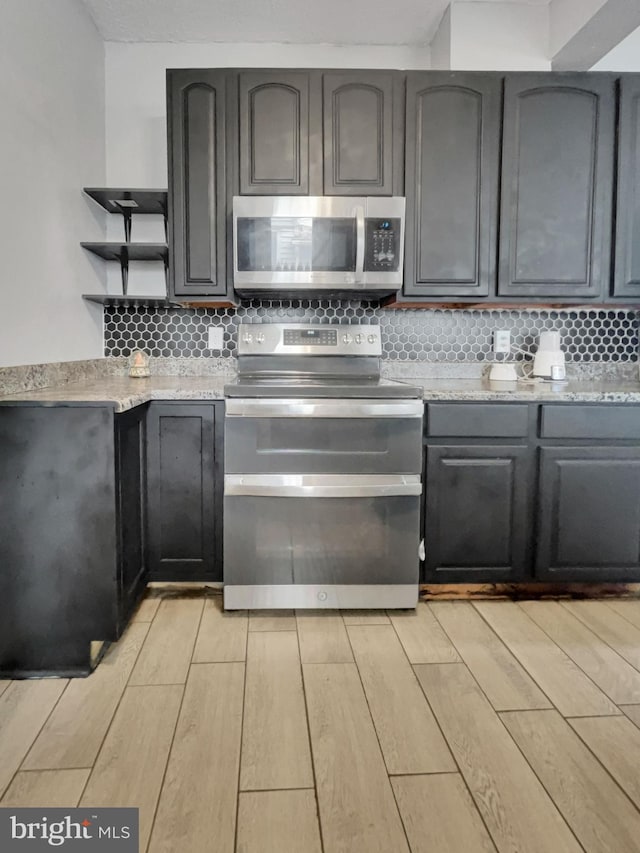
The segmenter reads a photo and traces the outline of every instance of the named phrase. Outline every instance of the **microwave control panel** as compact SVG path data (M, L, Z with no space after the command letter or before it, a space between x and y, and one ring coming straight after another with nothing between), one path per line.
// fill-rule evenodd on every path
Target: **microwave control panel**
M364 270L375 272L395 271L399 270L400 254L401 220L397 218L367 218L365 225L365 247Z

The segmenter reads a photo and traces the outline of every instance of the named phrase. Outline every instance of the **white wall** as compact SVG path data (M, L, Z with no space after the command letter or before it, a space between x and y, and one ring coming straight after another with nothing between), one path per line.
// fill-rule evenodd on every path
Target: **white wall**
M452 2L451 7L451 45L450 68L461 70L549 70L551 66L549 50L549 11L546 5L532 5L504 2Z
M431 42L431 52L432 68L446 70L451 69L451 41L452 37L451 28L451 4L446 8L435 35Z
M103 290L104 271L100 263L93 263L79 244L80 239L100 239L104 234L104 217L92 208L81 192L83 186L103 184L105 176L104 111L104 45L80 0L4 0L0 6L0 186L3 192L0 207L0 366L100 357L102 353L102 310L81 300L81 293Z
M361 46L284 44L221 44L125 43L106 42L106 138L107 182L110 186L165 187L167 182L165 76L166 68L213 67L275 67L430 68L429 47ZM152 263L131 263L129 277L129 293L139 295L162 294L164 286L163 265ZM134 217L132 240L165 240L161 217ZM119 271L109 264L108 289L111 293L122 292ZM118 218L110 217L108 224L110 238L122 240L122 227Z
M599 71L630 72L640 72L640 28L635 30L618 45L593 66L592 70Z
M549 7L550 17L550 53L552 57L571 40L584 26L605 4L606 0L551 0Z

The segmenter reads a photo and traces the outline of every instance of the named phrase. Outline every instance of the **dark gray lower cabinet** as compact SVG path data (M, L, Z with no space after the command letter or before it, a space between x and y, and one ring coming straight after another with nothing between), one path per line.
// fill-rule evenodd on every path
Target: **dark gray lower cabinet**
M147 423L147 490L149 579L157 581L222 581L221 555L222 507L222 434L223 422L222 403L168 403L150 404Z
M91 641L117 640L144 589L145 577L142 541L143 513L141 486L143 479L141 452L145 406L117 416L109 405L41 406L6 405L0 407L0 678L45 675L87 675L91 668Z
M144 593L147 582L145 552L145 429L147 406L140 406L116 416L115 427L116 479L116 493L118 522L118 636L123 632L133 611Z
M511 581L522 579L528 573L530 565L531 471L531 450L526 446L495 443L490 445L429 445L426 450L425 541L425 581L429 583Z
M545 447L541 449L541 461L538 503L538 521L535 572L537 579L637 581L640 577L640 446L615 447L591 445L578 447Z

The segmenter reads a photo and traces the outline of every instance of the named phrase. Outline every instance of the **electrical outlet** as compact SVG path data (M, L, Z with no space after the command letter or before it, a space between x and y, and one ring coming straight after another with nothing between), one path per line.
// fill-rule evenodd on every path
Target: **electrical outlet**
M493 343L493 349L494 353L509 353L511 349L511 335L510 330L497 330L494 332Z
M212 325L208 327L208 337L207 348L210 350L216 350L221 351L223 348L223 328L219 326L214 326Z

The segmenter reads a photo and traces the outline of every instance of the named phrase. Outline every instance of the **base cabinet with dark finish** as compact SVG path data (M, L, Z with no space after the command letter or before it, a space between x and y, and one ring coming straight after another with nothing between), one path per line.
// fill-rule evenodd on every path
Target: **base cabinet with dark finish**
M88 675L91 669L91 642L117 641L143 592L146 579L143 548L142 457L144 406L126 415L114 414L113 407L102 405L7 405L0 406L0 673L0 678L46 675Z
M640 582L640 406L631 404L562 403L554 404L441 402L427 404L425 445L424 538L425 555L423 579L426 583L485 583L529 580L568 582Z
M596 580L640 581L640 447L588 445L577 447L543 447L540 451L540 478L538 498L538 519L535 576L541 580Z
M531 451L527 446L513 446L497 443L489 445L428 445L426 451L424 546L425 550L425 581L437 583L515 581L523 579L530 571L530 505Z
M222 498L223 490L222 457L223 403L208 403L152 402L149 408L147 423L147 546L149 579L155 581L221 581Z
M147 584L146 555L145 481L146 475L145 457L146 453L146 424L147 406L140 406L115 416L116 493L118 520L118 623L117 632L119 637L123 632L132 614L144 593Z

